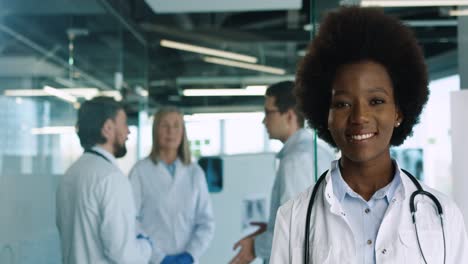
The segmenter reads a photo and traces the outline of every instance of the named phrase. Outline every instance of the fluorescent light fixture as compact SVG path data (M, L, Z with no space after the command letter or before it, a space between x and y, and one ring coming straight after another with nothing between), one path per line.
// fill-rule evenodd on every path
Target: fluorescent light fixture
M75 103L78 101L76 97L62 90L58 89L48 86L44 86L43 90L47 93L51 95L61 99L67 101L71 103Z
M257 91L263 93L264 95L268 86L266 85L247 85L245 89L249 91Z
M42 89L11 89L9 90L5 90L4 93L5 96L20 97L24 97L45 96L50 96L50 94L46 92ZM73 96L78 97L83 97L86 99L90 99L95 96L99 95L99 90L95 88L66 88L64 89L57 89L65 92L68 93Z
M48 96L48 94L42 90L40 89L12 89L10 90L5 90L4 93L5 96L20 97L24 97L43 96Z
M144 97L148 97L149 96L149 92L146 90L141 90L139 93L140 95Z
M450 10L449 13L450 16L467 16L468 14L468 9L459 9L457 10Z
M164 39L160 41L160 45L164 47L193 52L208 55L226 58L241 61L253 63L257 63L257 58L252 56L245 55L237 53L224 51L222 50L208 48L184 43L167 40Z
M96 88L66 88L60 89L49 87L51 88L67 94L74 97L81 97L87 100L99 95L113 97L115 100L120 101L123 99L119 91L113 90L100 91ZM4 93L5 96L20 97L48 96L53 95L43 89L13 89L9 90L5 90Z
M261 112L233 112L231 113L198 113L190 115L184 115L184 120L187 121L207 121L231 119L263 119L265 113Z
M148 97L149 95L149 94L148 90L147 90L140 86L137 86L135 90L136 93L143 97Z
M265 86L249 86L244 89L215 89L217 88L209 89L187 89L183 90L183 95L186 96L264 96L267 87Z
M468 0L362 0L360 3L361 6L369 6L392 7L412 7L433 6L459 6L468 5Z
M106 91L102 91L98 94L104 96L112 97L117 101L122 101L122 96L119 91L115 90L104 90Z
M312 30L314 26L311 24L305 24L303 27L304 30L306 31L310 31ZM319 27L319 23L315 23L315 27L317 31Z
M60 89L60 90L68 93L74 96L79 97L83 97L87 100L91 99L96 96L99 95L99 90L96 88L67 88L65 89Z
M203 59L205 62L217 64L234 67L253 70L257 71L270 73L279 75L283 75L287 72L284 69L278 68L262 65L246 63L235 61L225 59L210 57L204 57Z
M72 126L54 126L52 127L46 127L32 128L31 130L31 134L38 135L57 134L65 134L76 133L76 128Z

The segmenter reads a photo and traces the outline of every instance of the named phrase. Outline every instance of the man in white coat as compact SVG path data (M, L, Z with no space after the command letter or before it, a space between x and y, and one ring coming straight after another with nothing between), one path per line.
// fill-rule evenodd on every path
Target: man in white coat
M263 224L255 223L261 227L257 232L240 240L234 245L234 249L241 247L240 251L231 261L231 263L250 263L257 257L264 259L267 264L271 251L272 241L277 209L284 203L293 198L304 190L314 182L315 163L314 142L312 133L304 128L304 116L296 109L296 99L293 93L294 83L290 81L284 81L272 85L267 89L265 101L264 105L265 117L263 121L271 139L277 139L284 143L283 149L276 155L279 160L279 164L271 195L270 208L270 215L268 224ZM317 149L318 165L318 172L321 173L327 169L333 159L333 152L325 147L319 145Z
M56 197L56 205L57 209L56 222L60 235L62 255L62 263L67 264L91 263L95 264L114 263L128 264L133 263L148 263L152 250L151 240L143 234L136 233L136 213L131 186L127 178L116 165L116 158L123 157L126 153L125 142L129 133L126 115L121 105L111 98L105 97L98 97L82 104L78 112L77 131L81 144L85 150L84 154L70 167L60 181Z

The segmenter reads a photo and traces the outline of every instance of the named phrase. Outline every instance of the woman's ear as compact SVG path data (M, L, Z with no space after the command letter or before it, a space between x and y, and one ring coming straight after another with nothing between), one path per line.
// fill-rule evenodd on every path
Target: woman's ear
M399 127L403 121L403 116L402 112L398 109L397 109L395 117L395 122L394 126L397 127Z

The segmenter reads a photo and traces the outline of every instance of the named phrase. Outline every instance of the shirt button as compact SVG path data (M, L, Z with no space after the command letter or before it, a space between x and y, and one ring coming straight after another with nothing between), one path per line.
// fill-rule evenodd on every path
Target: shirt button
M372 244L372 240L368 239L370 240L367 240L367 244L370 245Z
M387 250L385 249L384 248L381 252L382 254L386 254Z
M370 209L368 208L367 209L366 207L365 212L367 215L370 211Z

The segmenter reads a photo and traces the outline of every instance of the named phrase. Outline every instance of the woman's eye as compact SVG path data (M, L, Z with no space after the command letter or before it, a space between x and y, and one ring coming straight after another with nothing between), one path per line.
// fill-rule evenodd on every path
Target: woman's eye
M342 108L347 107L351 104L344 102L336 102L332 104L333 108Z
M385 101L381 99L374 99L372 100L371 101L371 105L376 105L383 104Z

